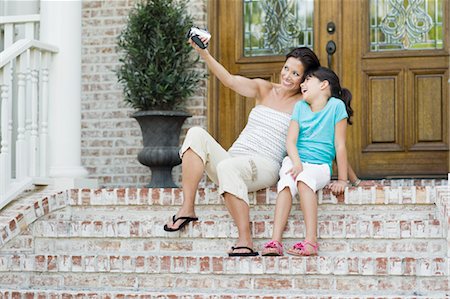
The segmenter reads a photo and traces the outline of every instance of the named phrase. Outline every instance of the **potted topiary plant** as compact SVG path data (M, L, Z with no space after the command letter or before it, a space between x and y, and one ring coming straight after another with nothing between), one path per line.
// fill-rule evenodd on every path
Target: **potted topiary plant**
M127 24L119 36L118 43L120 67L117 72L118 81L123 83L124 99L131 107L139 110L132 115L138 122L142 131L144 148L138 155L139 162L151 168L152 172L152 179L147 187L177 187L173 181L171 173L174 166L181 163L178 153L179 147L179 137L182 125L190 115L183 110L184 102L194 91L201 77L194 67L197 60L191 55L192 47L187 43L186 34L193 24L192 17L187 13L186 0L145 0L140 2L130 11Z

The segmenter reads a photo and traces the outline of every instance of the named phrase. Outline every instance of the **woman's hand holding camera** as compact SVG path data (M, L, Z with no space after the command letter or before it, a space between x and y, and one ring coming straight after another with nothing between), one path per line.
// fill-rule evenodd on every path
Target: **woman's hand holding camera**
M203 50L207 51L206 50L206 47L202 49L202 48L197 45L192 39L191 36L188 40L188 41L193 48L198 51ZM209 42L210 38L204 37L199 37L199 38L203 43L203 44L207 45Z
M191 28L187 34L187 36L189 39L190 44L197 50L202 49L206 49L208 45L208 43L211 37L211 35L208 31L195 27L191 27Z

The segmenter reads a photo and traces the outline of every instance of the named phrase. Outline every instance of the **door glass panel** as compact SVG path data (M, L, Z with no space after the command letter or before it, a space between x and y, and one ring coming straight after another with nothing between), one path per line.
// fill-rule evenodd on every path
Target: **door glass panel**
M436 49L443 49L443 37L442 33L443 27L443 0L370 0L370 50L375 52L378 51L401 50Z
M244 40L244 56L248 57L282 55L292 48L302 46L313 48L313 24L314 0L243 0L243 16L244 24L243 28Z

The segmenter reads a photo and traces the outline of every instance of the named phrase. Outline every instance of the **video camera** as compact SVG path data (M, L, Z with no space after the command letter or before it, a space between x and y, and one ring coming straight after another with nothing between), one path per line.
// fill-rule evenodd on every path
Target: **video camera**
M207 44L204 44L200 38L203 37L209 38L212 36L211 35L208 31L201 29L197 27L191 27L187 34L187 37L192 39L201 49L205 49L207 46Z

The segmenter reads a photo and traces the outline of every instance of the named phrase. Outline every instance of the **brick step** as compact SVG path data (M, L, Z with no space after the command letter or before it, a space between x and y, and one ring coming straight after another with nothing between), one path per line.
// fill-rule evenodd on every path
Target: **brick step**
M33 235L37 237L106 237L123 238L145 238L164 237L170 239L182 237L187 238L237 238L237 230L233 221L229 220L227 215L227 219L207 220L192 222L181 231L177 232L164 232L163 227L167 220L127 220L123 219L113 220L46 220L38 221L32 225ZM382 213L377 219L358 220L357 215L346 217L339 216L336 218L319 216L318 225L318 238L376 238L380 239L403 238L443 238L443 231L440 221L436 219L408 219L409 215L403 220L388 219L384 221ZM251 221L252 236L256 238L271 238L273 221L262 219ZM302 219L297 220L290 218L285 230L285 237L300 238L304 236L304 223Z
M229 248L235 244L235 239L231 238L213 239L190 239L182 238L171 240L160 238L143 239L117 238L34 238L33 246L28 252L43 255L51 254L55 255L66 254L70 252L77 252L78 254L89 255L95 254L142 255L150 254L155 255L205 255L224 256ZM319 239L320 249L320 256L349 257L353 256L390 257L401 257L430 258L446 256L446 241L442 239L329 239ZM254 249L260 251L269 239L254 239ZM285 238L283 242L286 250L301 239ZM12 249L4 248L3 253L12 255L24 253L28 251L19 252Z
M191 287L190 289L179 292L169 290L162 292L157 292L150 289L141 291L127 290L120 291L102 290L88 291L80 289L66 289L62 290L45 288L41 289L36 288L30 289L15 289L0 288L0 298L9 299L47 298L58 299L93 298L122 299L126 298L145 299L189 299L193 298L198 299L374 299L374 297L378 299L415 299L419 298L436 299L449 298L442 292L438 292L434 295L421 296L421 291L405 291L400 295L387 294L382 290L365 291L366 295L355 295L355 292L351 291L334 292L330 293L321 289L309 291L308 289L302 290L301 296L294 290L291 295L285 290L279 291L261 288L256 290L245 290L237 291L231 290L223 291L215 289L213 291L209 290L201 293ZM310 284L321 284L321 280L313 278ZM418 282L428 286L429 282L425 280L418 280ZM308 283L299 279L296 281L299 285ZM338 280L341 284L347 286L346 281ZM378 284L383 285L384 281L380 281ZM265 284L264 288L271 288ZM401 290L395 293L400 294Z
M72 206L68 209L57 210L50 214L47 219L94 219L101 220L98 218L107 219L115 219L119 218L124 219L166 219L172 216L180 208L173 206L128 206L112 205L102 206L91 205L87 206ZM345 217L348 215L363 216L369 216L381 218L387 217L394 219L398 217L406 218L407 216L423 218L423 214L433 215L436 214L436 204L403 204L359 205L340 205L322 204L318 206L318 212L319 216L326 215L331 215ZM218 204L214 205L199 205L194 208L198 216L206 215L203 218L226 217L230 217L227 209L224 204ZM273 218L275 206L273 205L265 204L263 205L250 206L250 215L253 217ZM292 204L291 215L301 216L302 213L299 204Z
M0 284L2 288L19 289L42 289L42 291L56 290L60 292L88 292L93 294L97 292L120 293L128 292L157 293L164 294L163 298L173 298L164 296L168 294L178 294L189 295L193 294L228 295L234 294L263 295L275 294L281 296L307 295L317 296L330 294L339 295L339 299L348 296L367 296L371 295L376 297L383 296L412 296L416 298L422 294L426 294L428 298L435 296L439 298L445 298L448 291L448 278L440 276L427 276L419 277L415 276L367 275L285 275L275 271L270 274L261 275L257 274L214 274L207 272L203 274L189 273L184 275L137 273L63 273L56 273L10 272L0 276Z
M346 188L345 194L337 197L332 194L327 189L318 192L318 198L319 204L325 203L334 204L352 204L356 205L365 204L419 204L434 203L436 196L436 188L432 186L369 186L365 187L354 187ZM168 189L162 189L158 188L150 189L122 188L124 189L77 189L69 190L68 199L70 205L159 205L168 206L172 205L179 206L182 202L182 189L178 188ZM223 204L223 200L219 195L216 187L210 187L206 188L201 188L197 191L196 204L203 205L210 205ZM275 204L277 195L275 187L249 193L250 205L258 205ZM298 203L298 198L295 198L293 202Z
M178 274L176 273L227 275L262 275L276 273L283 276L296 275L361 275L366 276L370 275L413 276L447 276L448 259L440 257L429 258L372 256L354 256L350 257L330 256L322 256L299 257L287 255L283 257L241 257L184 255L112 255L54 255L16 254L18 255L4 256L0 257L0 271L4 272L2 276L10 272L36 272L40 273L53 272L65 273L69 272L98 273L125 273Z
M316 257L282 257L228 258L225 252L234 242L237 236L236 229L215 188L200 189L196 211L201 221L190 224L185 232L167 233L161 227L179 207L182 201L181 189L70 190L41 198L29 198L0 211L0 248L0 298L73 299L77 298L164 299L219 299L379 298L449 298L448 220L447 197L443 197L434 186L397 185L393 180L390 187L349 188L343 197L336 198L326 192L321 194L319 213L320 255ZM276 192L272 188L251 194L252 233L255 238L255 249L260 251L263 244L270 238ZM285 234L285 248L303 238L303 219L296 198Z

